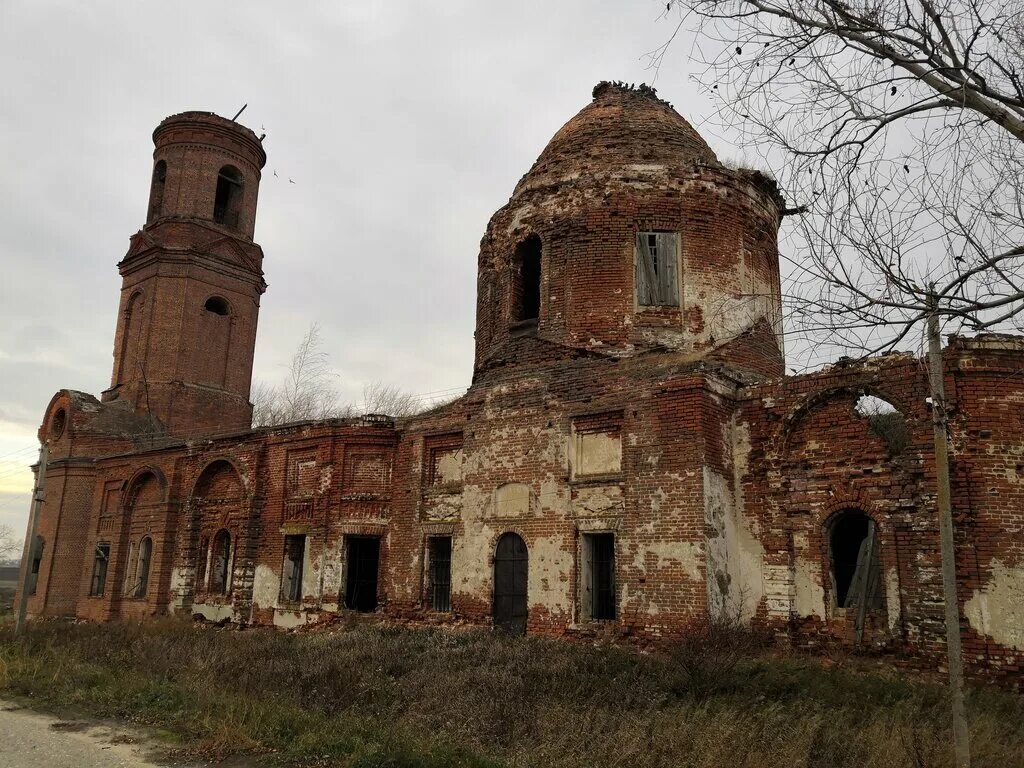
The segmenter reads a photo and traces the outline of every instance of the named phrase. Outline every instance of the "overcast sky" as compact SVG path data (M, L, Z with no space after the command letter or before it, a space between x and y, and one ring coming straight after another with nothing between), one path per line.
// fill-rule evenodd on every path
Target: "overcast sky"
M598 80L652 81L644 56L673 31L656 0L377 1L188 3L4 1L0 7L0 65L5 89L0 114L0 260L0 522L24 531L38 424L51 395L64 386L97 394L109 384L120 279L115 266L144 220L151 172L152 130L164 116L193 108L230 116L248 102L240 121L264 134L268 160L261 187L255 239L264 247L268 291L262 300L254 378L275 381L310 322L318 322L345 400L358 401L365 383L378 381L431 397L466 387L472 371L476 252L487 222L559 127L588 102ZM721 157L745 159L702 123L711 110L689 77L687 37L677 39L656 83L660 93L699 128Z

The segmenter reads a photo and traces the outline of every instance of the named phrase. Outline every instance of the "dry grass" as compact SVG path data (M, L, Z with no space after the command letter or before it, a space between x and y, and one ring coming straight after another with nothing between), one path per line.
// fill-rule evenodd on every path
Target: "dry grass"
M940 768L951 764L945 742L947 715L941 686L883 671L858 671L844 664L828 670L812 659L770 657L751 635L712 629L662 658L627 650L536 639L515 640L478 631L456 632L359 626L340 631L287 634L266 630L229 631L167 621L144 625L36 624L22 640L0 628L0 691L36 698L43 706L65 707L157 725L180 734L197 749L225 753L248 750L268 753L281 762L314 765L383 766L509 765L578 768L593 766L740 768ZM1011 693L977 689L969 700L976 767L1024 766L1024 705Z

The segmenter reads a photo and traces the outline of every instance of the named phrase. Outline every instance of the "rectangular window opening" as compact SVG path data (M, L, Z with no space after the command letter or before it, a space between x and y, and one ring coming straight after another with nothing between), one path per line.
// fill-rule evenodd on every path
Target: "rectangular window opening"
M285 539L284 565L282 579L282 598L287 601L296 602L301 601L303 597L302 583L304 558L306 539L306 535L287 535Z
M614 534L610 533L583 534L583 566L582 581L583 593L582 608L583 618L589 620L614 620L616 616L615 582Z
M637 232L635 253L636 271L636 294L638 306L651 306L676 307L680 306L679 295L678 264L678 234L661 232Z
M100 543L95 546L94 561L90 589L90 596L102 596L104 592L110 553L110 543Z
M428 541L428 597L432 610L440 612L449 612L451 608L451 569L452 537L431 537Z

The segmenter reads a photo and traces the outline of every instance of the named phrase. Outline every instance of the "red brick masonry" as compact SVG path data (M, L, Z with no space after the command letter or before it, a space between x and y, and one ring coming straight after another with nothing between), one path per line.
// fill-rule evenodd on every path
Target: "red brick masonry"
M76 615L96 620L195 612L211 619L295 626L361 606L402 618L491 622L508 589L494 556L499 538L515 533L526 545L526 631L551 634L612 632L644 639L675 638L710 616L761 622L801 646L859 645L903 653L924 664L941 665L943 645L941 583L926 375L920 359L897 354L795 377L783 377L777 237L782 201L772 181L757 172L725 168L687 122L649 89L601 83L592 102L560 130L487 228L480 249L474 380L466 395L448 405L400 422L377 416L251 430L249 388L262 279L262 251L252 238L263 148L248 128L202 112L173 116L158 126L149 219L119 266L124 280L111 387L101 399L65 389L53 397L39 434L51 444L33 615ZM952 412L952 471L965 650L973 672L1020 681L1024 636L1024 338L993 336L952 339L944 355ZM636 286L643 270L637 233L667 233L676 274L670 302L641 307ZM858 550L868 597L842 608L852 544L843 537L873 521L874 544ZM430 564L431 538L451 537L450 611L433 611L442 563ZM856 406L866 394L897 408L896 440ZM614 593L612 617L595 618L599 570ZM612 565L594 561L591 536L614 536Z

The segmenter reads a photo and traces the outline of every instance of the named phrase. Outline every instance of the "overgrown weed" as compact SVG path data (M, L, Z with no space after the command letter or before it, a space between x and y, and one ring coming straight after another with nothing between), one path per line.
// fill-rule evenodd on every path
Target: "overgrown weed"
M948 715L942 686L889 671L860 671L843 664L826 670L818 660L768 653L765 638L737 627L708 625L665 654L536 638L514 639L481 631L414 630L360 625L338 630L288 634L264 629L216 629L167 620L142 624L35 623L22 638L0 628L0 691L32 698L49 708L67 707L153 725L180 735L191 748L217 756L243 751L264 753L284 764L368 766L608 766L722 768L863 768L941 768L950 765L946 726ZM1004 692L975 688L969 701L975 765L999 768L1024 765L1024 709L1019 698Z

